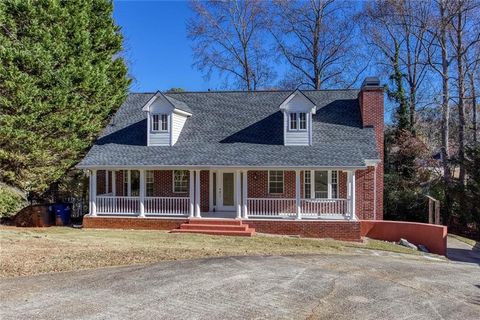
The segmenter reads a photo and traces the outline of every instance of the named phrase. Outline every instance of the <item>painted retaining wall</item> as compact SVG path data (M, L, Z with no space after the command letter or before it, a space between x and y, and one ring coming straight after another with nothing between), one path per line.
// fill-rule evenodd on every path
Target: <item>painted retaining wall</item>
M379 240L392 241L398 241L403 238L416 245L421 244L425 245L430 252L442 255L446 255L447 245L447 226L435 225L422 223L395 221L374 220L360 220L360 230L361 236Z

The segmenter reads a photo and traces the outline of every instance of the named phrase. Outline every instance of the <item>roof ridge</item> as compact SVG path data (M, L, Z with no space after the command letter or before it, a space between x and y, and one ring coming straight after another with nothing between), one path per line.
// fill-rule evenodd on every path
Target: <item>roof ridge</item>
M164 94L172 95L188 93L226 93L257 93L280 92L295 92L297 89L291 90L282 89L280 90L257 90L253 91L235 90L228 90L206 91L190 91L172 92L168 92L160 91ZM339 91L359 91L359 88L347 88L343 89L318 89L320 90L314 89L298 89L303 92L316 92ZM158 91L150 92L133 92L133 91L128 94L154 94Z

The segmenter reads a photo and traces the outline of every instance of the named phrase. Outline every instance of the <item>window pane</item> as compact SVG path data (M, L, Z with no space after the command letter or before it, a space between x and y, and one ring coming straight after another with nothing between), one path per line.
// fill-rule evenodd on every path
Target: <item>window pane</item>
M293 130L297 129L297 114L295 113L290 113L290 129L294 129Z
M131 173L131 196L139 196L140 184L140 172L137 170L132 170Z
M315 171L315 198L328 198L328 171Z
M184 193L188 192L189 183L188 182L189 178L189 174L188 170L175 170L174 173L174 192L177 193Z
M162 131L168 131L168 115L163 114L161 120L162 118Z
M308 198L307 199L311 198L311 173L308 169L308 171L304 171L304 198Z
M307 129L306 128L306 113L299 113L299 128L303 130Z
M334 198L338 198L338 171L332 171L331 174L331 187L332 193L331 197Z
M154 172L152 171L146 171L146 196L148 197L152 197L154 194Z
M283 171L269 171L269 193L275 194L279 193L283 193L283 186L284 182Z
M128 172L127 170L123 170L123 196L128 196Z
M153 115L152 118L152 130L154 131L158 131L159 129L159 115Z

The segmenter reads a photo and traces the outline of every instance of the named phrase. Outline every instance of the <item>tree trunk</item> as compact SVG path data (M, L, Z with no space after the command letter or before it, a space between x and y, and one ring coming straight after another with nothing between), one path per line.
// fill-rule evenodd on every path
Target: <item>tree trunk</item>
M458 134L459 144L458 157L460 169L459 177L460 183L463 187L465 184L465 166L464 162L465 158L465 108L464 103L465 87L463 63L463 34L462 30L463 16L463 11L460 9L457 15L458 20L457 23L457 32L456 30L457 42L456 47L458 78L458 105L459 123Z
M442 145L441 149L444 184L445 212L447 217L449 216L451 200L450 191L450 187L451 173L449 165L449 109L449 67L447 47L447 35L446 0L440 2L441 23L439 40L441 48L442 70L442 114L441 135Z
M477 133L477 113L476 96L476 92L474 74L473 72L469 74L470 82L471 97L472 109L472 124L473 138L474 144L477 144L478 140Z

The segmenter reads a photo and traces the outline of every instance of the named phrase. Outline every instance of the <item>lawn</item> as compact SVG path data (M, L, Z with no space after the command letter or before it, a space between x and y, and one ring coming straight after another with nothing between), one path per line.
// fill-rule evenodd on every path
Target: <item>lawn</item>
M401 253L420 254L416 251L383 241L368 240L363 243L346 242L324 239L310 239L279 236L258 235L250 238L240 237L229 237L189 234L171 234L163 231L77 229L63 227L33 228L0 227L0 277L8 277L87 269L110 266L153 263L159 261L225 256L260 255L282 255L331 253L344 254L351 253L359 248L391 251Z

